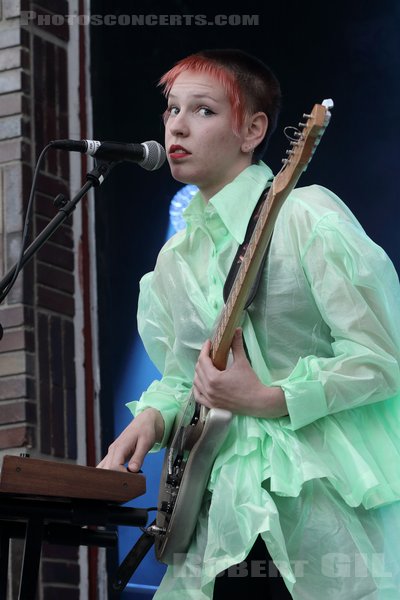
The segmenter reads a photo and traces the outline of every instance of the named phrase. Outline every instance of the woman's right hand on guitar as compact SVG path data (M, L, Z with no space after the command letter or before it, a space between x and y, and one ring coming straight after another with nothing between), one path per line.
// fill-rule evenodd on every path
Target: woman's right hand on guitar
M136 472L140 470L144 459L149 450L153 447L155 443L162 440L164 428L164 421L159 411L152 408L148 408L133 419L133 420L111 444L108 449L108 453L97 466L98 468Z

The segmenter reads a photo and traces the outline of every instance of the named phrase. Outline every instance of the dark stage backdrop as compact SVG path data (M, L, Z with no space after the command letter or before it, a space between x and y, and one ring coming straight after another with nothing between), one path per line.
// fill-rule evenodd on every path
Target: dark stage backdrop
M400 5L398 0L326 2L246 1L240 8L230 2L213 2L209 11L206 4L172 0L168 2L110 2L92 0L92 14L122 16L119 24L91 26L94 139L133 142L151 140L163 141L162 113L165 103L156 85L158 79L177 60L190 53L204 48L237 47L257 55L272 67L283 85L283 108L279 125L270 146L266 160L276 173L288 145L282 129L287 125L296 125L304 112L309 112L314 104L328 97L335 101L331 122L307 171L302 177L300 185L319 183L333 190L348 204L370 236L388 252L396 266L400 268L400 253L397 238L399 185L396 179L399 159L400 53ZM165 239L168 223L169 201L181 185L171 179L167 165L153 174L128 163L118 165L96 195L96 233L98 264L99 317L104 449L115 435L114 406L136 398L120 390L136 337L136 312L139 278L153 267L158 249ZM196 25L195 15L205 15L209 24L218 15L226 16L226 25ZM128 23L131 15L155 15L142 25ZM256 15L253 24L245 25L242 15ZM171 15L181 16L175 23L171 24ZM160 15L167 15L167 24L163 25Z

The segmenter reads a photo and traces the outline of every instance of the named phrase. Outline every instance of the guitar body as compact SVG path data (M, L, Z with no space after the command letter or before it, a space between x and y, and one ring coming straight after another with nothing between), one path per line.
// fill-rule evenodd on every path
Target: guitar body
M197 522L198 515L213 463L226 437L232 418L232 412L220 409L210 409L205 416L201 415L197 425L196 440L190 450L186 450L185 455L180 463L173 466L171 478L170 459L170 451L179 444L179 437L182 424L179 423L170 448L166 452L161 476L162 484L159 491L158 506L166 509L157 513L156 524L164 533L156 537L155 544L155 550L157 559L167 564L175 563L181 559L187 550ZM179 506L179 510L171 510L173 506Z
M198 516L213 464L226 437L233 414L223 409L208 409L196 403L192 391L182 413L178 418L167 447L162 472L159 493L159 501L156 522L146 529L146 533L154 536L157 559L170 565L184 560L197 522ZM226 368L229 352L234 334L242 319L247 299L263 261L280 208L306 168L330 119L329 108L334 105L330 99L314 106L312 112L304 115L305 123L299 123L300 129L290 127L294 132L284 165L273 181L263 205L230 292L221 314L212 340L210 356L215 367L221 370Z

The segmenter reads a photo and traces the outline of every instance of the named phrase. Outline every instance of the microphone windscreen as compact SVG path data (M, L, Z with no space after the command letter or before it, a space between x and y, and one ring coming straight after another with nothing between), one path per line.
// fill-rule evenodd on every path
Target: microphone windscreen
M166 154L164 149L162 145L155 141L152 140L142 143L145 149L146 155L140 164L144 169L152 171L160 168L164 163L166 159Z

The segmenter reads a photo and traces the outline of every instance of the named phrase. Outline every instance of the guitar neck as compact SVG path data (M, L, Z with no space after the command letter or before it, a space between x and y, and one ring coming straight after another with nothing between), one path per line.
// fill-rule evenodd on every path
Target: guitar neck
M247 298L262 262L266 250L272 235L277 216L282 205L291 190L275 193L272 185L265 200L254 230L228 297L220 316L212 341L212 347L211 356L214 366L221 370L225 369L234 333L240 322Z
M307 118L307 123L302 124L303 130L299 134L298 139L291 142L292 149L288 151L288 159L284 159L284 166L275 178L262 207L259 217L227 300L221 313L212 341L211 358L214 365L221 370L226 368L230 348L235 331L241 320L246 301L261 265L272 234L279 211L284 202L297 183L301 175L305 170L330 119L330 114L326 106L317 104L310 115L302 115Z

